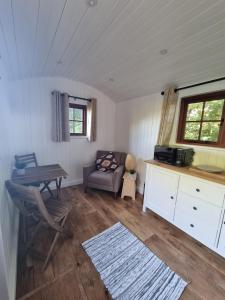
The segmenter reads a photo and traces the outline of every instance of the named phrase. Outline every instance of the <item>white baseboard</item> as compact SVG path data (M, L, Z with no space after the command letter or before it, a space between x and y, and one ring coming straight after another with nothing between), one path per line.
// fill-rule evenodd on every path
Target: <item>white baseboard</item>
M144 192L144 186L143 185L139 185L138 187L137 185L137 190L142 196Z
M78 185L83 183L83 178L79 178L81 179L65 180L63 180L62 183L62 188L65 187L73 186L74 185ZM137 185L137 190L142 196L144 191L144 187L143 185L139 185L138 187ZM57 189L56 188L55 184L53 181L50 185L50 188L53 190Z
M75 185L78 185L83 183L83 178L79 178L81 179L66 180L62 180L62 184L61 187L64 188L62 187L67 187ZM55 190L56 188L55 183L53 182L49 185L52 190Z

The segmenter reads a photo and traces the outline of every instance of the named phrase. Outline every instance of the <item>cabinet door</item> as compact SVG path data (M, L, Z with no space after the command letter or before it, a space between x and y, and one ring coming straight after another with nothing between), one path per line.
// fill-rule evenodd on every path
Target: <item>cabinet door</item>
M160 168L148 166L147 170L145 188L144 209L146 207L152 210L164 218L171 222L173 222L175 206L176 201L178 184L179 180L179 176L178 175L168 171L168 172Z

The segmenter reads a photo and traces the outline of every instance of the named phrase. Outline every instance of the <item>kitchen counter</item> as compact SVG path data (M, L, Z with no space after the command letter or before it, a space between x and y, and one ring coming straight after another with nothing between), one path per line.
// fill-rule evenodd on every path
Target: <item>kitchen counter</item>
M179 167L163 163L160 162L155 160L146 160L145 163L151 164L157 166L170 170L180 173L184 174L201 178L207 180L212 181L216 183L225 185L225 172L219 173L211 173L204 171L198 169L193 166L189 167Z

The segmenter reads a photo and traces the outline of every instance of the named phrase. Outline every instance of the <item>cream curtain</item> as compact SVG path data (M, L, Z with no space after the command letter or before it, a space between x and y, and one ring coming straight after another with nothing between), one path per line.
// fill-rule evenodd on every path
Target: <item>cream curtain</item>
M52 140L56 142L70 141L69 120L69 99L68 94L64 93L65 94L62 94L58 91L53 91L52 94Z
M88 101L87 108L87 137L89 142L93 142L96 141L96 122L97 122L96 118L97 100L93 98L89 103Z
M162 110L160 126L157 144L160 145L168 145L170 141L174 120L176 108L178 98L178 94L179 93L175 92L175 87L169 87L165 89Z

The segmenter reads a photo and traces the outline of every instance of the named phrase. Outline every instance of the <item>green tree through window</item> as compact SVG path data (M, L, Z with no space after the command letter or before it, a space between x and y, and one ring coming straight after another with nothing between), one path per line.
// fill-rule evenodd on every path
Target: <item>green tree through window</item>
M70 103L69 108L69 121L70 135L79 136L85 136L86 134L86 107L85 105L81 105L75 104Z
M206 144L204 145L210 144L216 146L224 146L225 141L224 134L225 136L224 127L225 93L224 91L222 92L217 92L210 94L199 95L187 98L183 98L181 102L181 106L179 126L177 142L181 142L187 143Z

